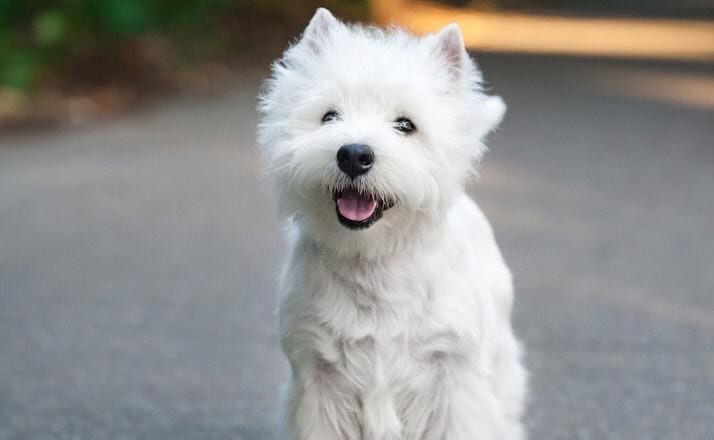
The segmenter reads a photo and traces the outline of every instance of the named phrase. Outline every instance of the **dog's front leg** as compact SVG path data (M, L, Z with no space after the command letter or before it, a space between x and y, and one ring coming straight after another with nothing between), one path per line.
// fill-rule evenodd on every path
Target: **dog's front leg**
M318 363L311 365L302 365L290 385L290 391L288 397L289 423L290 440L318 440L322 439L347 440L362 440L362 435L357 413L359 406L356 394L340 374L330 365Z
M371 373L362 394L362 423L363 439L388 440L402 440L402 426L394 406L393 401L384 373L383 361L380 356L376 355L371 358ZM364 364L369 366L369 361Z
M449 361L445 361L430 373L429 385L420 391L407 410L411 415L406 439L411 435L416 436L418 432L426 432L423 436L417 437L426 440L518 440L510 433L496 399L491 392L487 381L471 368L449 365Z
M444 402L447 408L445 424L445 435L435 438L450 440L518 440L507 431L509 430L497 401L484 381L473 378L464 378L463 382L455 381L446 387L451 389L446 395L449 402Z

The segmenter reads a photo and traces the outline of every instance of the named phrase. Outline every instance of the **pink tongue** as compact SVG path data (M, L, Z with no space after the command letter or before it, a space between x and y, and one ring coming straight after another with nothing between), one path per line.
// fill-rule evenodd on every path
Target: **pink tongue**
M376 208L376 202L370 198L360 195L356 192L351 190L345 190L337 200L337 207L340 214L347 219L354 221L363 221L369 218L374 212Z

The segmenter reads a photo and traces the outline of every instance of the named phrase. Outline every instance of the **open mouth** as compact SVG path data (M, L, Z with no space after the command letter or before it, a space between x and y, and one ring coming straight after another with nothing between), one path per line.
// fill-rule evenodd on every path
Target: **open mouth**
M364 229L369 227L382 217L383 212L393 206L393 202L380 199L368 193L361 193L352 188L348 188L341 191L337 191L333 193L333 199L336 205L336 211L339 222L344 226L353 229Z

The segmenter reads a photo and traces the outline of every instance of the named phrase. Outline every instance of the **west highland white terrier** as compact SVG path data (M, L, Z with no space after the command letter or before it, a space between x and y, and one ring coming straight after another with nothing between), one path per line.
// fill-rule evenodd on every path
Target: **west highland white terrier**
M290 255L282 277L279 314L281 342L292 370L287 398L287 438L298 440L485 440L525 438L521 420L526 383L519 342L514 336L510 321L513 298L511 275L503 260L488 221L465 191L465 184L484 151L483 138L499 124L506 109L502 99L483 93L481 72L467 54L459 27L454 24L421 39L398 29L385 30L342 23L324 8L318 10L299 40L275 64L260 100L259 140L267 170L278 190L281 214L289 225Z

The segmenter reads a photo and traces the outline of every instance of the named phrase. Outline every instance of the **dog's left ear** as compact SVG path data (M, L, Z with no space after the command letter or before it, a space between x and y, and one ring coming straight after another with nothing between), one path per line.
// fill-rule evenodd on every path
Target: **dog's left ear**
M323 43L329 36L332 31L343 25L330 11L325 8L318 8L302 35L301 42L308 44L311 49L318 54Z
M436 50L441 59L446 60L448 70L452 77L456 80L460 79L464 70L464 64L468 57L465 48L463 37L459 26L455 23L451 23L438 32L436 36Z

